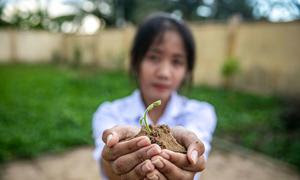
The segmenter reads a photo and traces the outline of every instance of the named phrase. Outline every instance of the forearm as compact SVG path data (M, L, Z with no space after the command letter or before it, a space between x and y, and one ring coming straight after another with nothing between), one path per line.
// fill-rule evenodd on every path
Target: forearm
M119 180L120 178L120 176L116 175L113 171L111 167L108 162L101 158L100 162L101 166L100 166L105 174L108 178L108 179L113 180Z

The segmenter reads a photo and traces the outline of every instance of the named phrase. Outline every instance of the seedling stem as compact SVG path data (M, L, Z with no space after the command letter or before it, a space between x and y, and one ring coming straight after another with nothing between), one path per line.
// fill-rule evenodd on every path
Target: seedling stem
M151 133L151 130L148 124L147 119L147 113L155 107L159 106L160 104L161 106L161 100L158 100L154 102L147 107L145 111L143 116L140 118L139 122L141 126L143 126L143 122L144 122L146 130L148 133Z

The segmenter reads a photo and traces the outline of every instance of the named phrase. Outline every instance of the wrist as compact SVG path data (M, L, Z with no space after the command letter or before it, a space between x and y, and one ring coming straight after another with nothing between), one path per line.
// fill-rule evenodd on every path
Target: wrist
M100 160L100 166L102 174L106 177L108 178L106 179L116 179L116 180L120 179L120 176L119 176L113 172L113 170L111 166L110 162L102 158Z

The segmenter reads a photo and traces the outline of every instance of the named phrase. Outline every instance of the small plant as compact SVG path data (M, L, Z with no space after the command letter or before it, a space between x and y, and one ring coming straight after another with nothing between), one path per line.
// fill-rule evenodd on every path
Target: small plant
M177 141L173 136L171 133L171 130L168 125L165 124L156 126L149 126L149 125L146 118L148 112L153 109L153 108L158 106L161 105L161 100L158 100L148 106L145 111L143 116L140 118L139 122L141 126L141 130L140 131L135 137L144 136L148 136L152 144L156 144L160 146L163 149L167 149L172 151L186 154L187 151L185 147L177 142Z
M234 57L228 57L225 61L222 67L221 72L224 79L224 85L223 83L224 88L228 88L232 87L233 79L239 72L240 70L240 65L238 59Z
M234 57L230 57L226 59L223 65L222 70L222 74L225 78L229 78L233 76L239 72L240 66L238 59Z
M158 106L161 105L161 100L158 100L154 102L147 107L145 111L143 116L140 118L139 122L142 127L143 125L143 121L145 126L145 127L148 133L151 133L151 130L148 124L146 117L148 112L153 109L153 108Z

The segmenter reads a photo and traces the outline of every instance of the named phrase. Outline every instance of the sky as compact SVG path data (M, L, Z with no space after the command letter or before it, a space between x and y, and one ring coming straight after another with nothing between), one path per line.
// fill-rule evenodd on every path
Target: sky
M0 4L5 2L5 7L3 11L2 19L9 22L14 14L18 11L25 12L34 12L41 8L47 10L50 18L58 17L64 15L75 14L79 11L77 8L65 3L68 2L78 3L85 11L89 12L93 10L95 5L89 1L83 0L0 0ZM247 0L249 4L250 4L254 7L253 11L253 15L258 19L262 17L266 17L269 21L274 22L285 22L292 21L300 17L300 9L294 4L298 4L300 7L300 0ZM91 14L87 14L83 19L81 27L78 28L84 33L91 34L97 31L102 25L100 20L95 16ZM203 0L204 5L197 7L197 13L199 16L208 17L211 13L212 10L209 7L209 5L213 4L215 0ZM103 1L102 1L99 6L102 13L106 13L107 14L111 13L111 9L109 5ZM73 32L74 26L72 29L70 22L66 22L63 26L66 32ZM181 12L179 10L176 15L181 16ZM23 14L26 16L26 13Z
M296 5L300 6L300 0L248 0L249 3L254 7L253 14L254 16L258 18L266 16L269 21L274 22L285 22L292 21L300 17L300 11L298 7Z
M9 22L17 11L25 12L23 16L26 16L26 12L36 12L41 8L47 10L50 18L56 18L56 17L78 13L78 9L72 6L65 3L66 2L72 2L72 0L38 0L40 1L34 0L5 0L5 2L2 0L2 3L7 3L3 11L3 15L1 18ZM71 22L64 22L61 27L63 32L69 33L73 33L79 29L79 33L84 34L93 34L99 29L101 25L101 21L95 16L91 14L87 14L82 20L80 27L76 27L79 25L75 25ZM83 8L88 11L93 10L94 6L91 2L82 0L73 0L77 3L81 3Z

